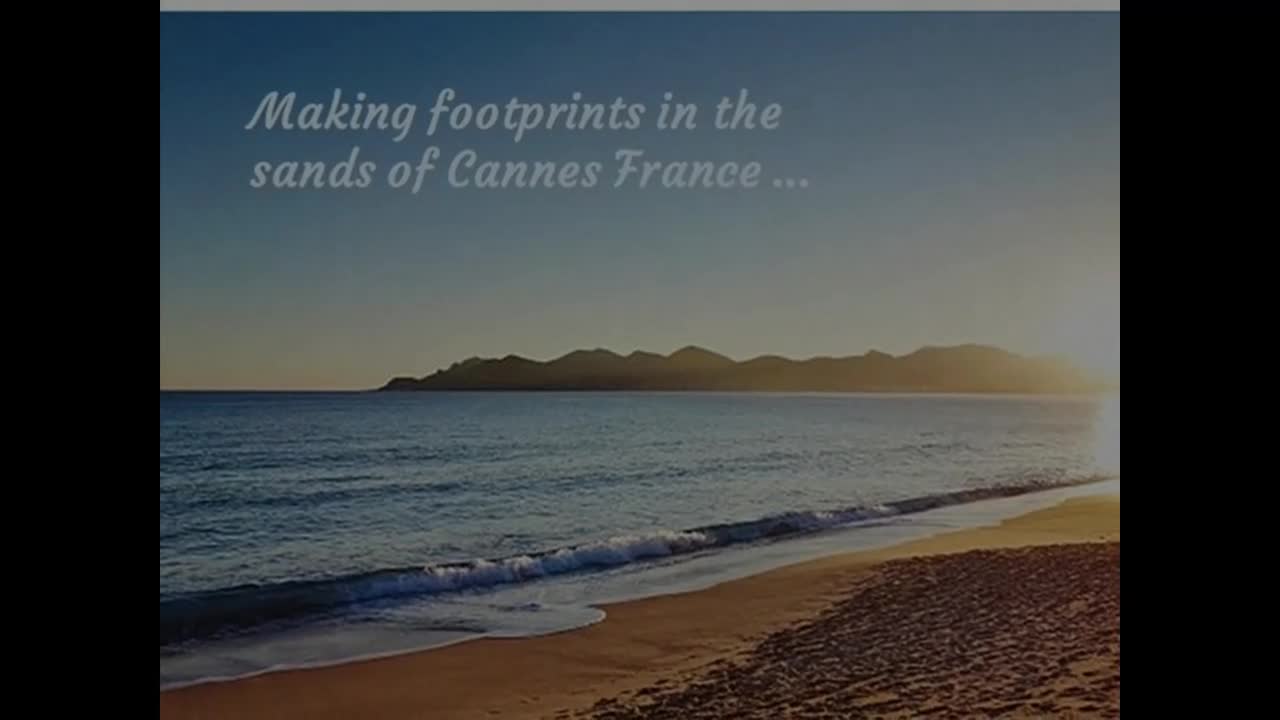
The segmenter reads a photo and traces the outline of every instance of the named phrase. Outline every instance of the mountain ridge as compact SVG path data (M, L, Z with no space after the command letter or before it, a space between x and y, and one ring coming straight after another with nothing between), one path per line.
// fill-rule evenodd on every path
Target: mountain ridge
M1066 394L1101 392L1115 387L1057 357L1023 356L995 346L970 343L950 346L925 346L899 357L872 349L863 355L813 357L799 361L770 353L739 361L699 346L687 345L667 355L638 350L625 355L602 348L575 350L544 362L509 354L501 358L469 358L420 378L402 376L391 379L377 391L449 391L472 390L534 391L606 390L611 391L730 391L911 392Z

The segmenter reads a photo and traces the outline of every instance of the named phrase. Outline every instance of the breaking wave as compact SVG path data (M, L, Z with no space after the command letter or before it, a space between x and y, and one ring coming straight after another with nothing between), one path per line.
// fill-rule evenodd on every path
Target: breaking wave
M531 581L550 576L615 567L641 561L815 532L863 521L916 513L936 508L1094 482L1100 477L1063 481L1034 481L1002 486L961 490L873 505L788 513L742 522L614 537L609 539L502 558L373 571L330 579L243 586L191 594L160 601L160 646L338 609L360 602L427 595Z

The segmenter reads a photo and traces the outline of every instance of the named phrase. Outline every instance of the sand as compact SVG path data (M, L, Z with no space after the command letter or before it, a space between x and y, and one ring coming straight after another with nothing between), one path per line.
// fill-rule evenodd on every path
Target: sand
M700 591L609 605L605 621L586 628L538 638L478 640L436 650L324 668L274 673L231 682L200 685L160 693L161 718L459 718L938 717L1115 717L1119 707L1119 498L1083 497L990 527L949 533L877 551L845 554L799 564Z

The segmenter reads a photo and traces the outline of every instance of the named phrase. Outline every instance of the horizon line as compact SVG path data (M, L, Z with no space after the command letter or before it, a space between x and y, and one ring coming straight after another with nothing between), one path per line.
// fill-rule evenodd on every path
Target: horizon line
M687 350L698 350L718 355L738 364L766 357L775 357L794 362L804 362L822 359L843 359L867 356L875 352L896 359L928 349L952 349L969 347L991 349L1023 358L1053 358L1063 361L1080 370L1092 372L1073 361L1064 353L1027 354L994 344L978 342L963 342L954 344L926 344L898 355L870 347L862 353L815 355L799 359L775 353L760 353L741 359L712 350L703 345L689 344L683 345L668 353L653 352L637 348L625 354L600 346L589 348L576 348L545 359L539 359L517 353L509 353L499 356L471 355L430 371L423 375L389 374L383 376L388 379L407 378L417 380L448 369L454 365L470 360L500 360L512 357L542 364L550 363L577 352L608 352L619 358L624 358L637 353L647 353L668 359L679 352ZM221 388L203 386L173 387L160 386L160 392L294 393L357 393L378 391L379 385L333 388L243 387ZM1110 378L1110 373L1101 373L1108 376L1105 382L1118 388L1120 383L1119 377Z

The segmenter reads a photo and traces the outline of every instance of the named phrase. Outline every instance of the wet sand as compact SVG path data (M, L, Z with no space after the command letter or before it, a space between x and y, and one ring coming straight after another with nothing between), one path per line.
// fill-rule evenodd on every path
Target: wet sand
M590 627L538 638L481 640L430 651L318 669L283 672L160 693L162 718L500 718L903 717L1115 717L1119 706L1119 498L1113 496L1076 499L990 527L950 533L871 552L852 553L795 565L700 591L609 605L606 620Z

